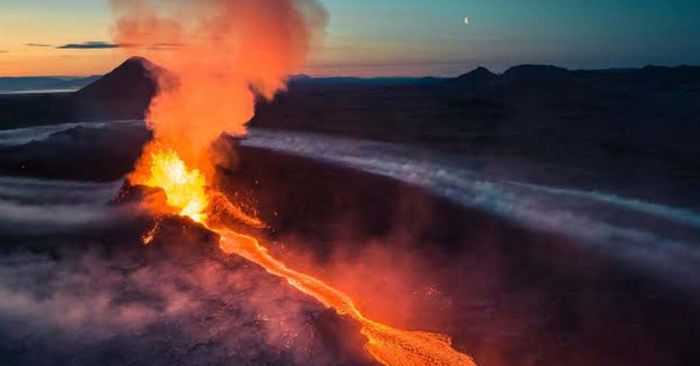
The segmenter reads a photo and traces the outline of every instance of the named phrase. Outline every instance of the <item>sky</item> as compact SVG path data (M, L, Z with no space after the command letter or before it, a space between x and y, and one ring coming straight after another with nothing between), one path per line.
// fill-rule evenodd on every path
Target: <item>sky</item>
M314 52L305 73L320 76L338 75L357 76L448 76L461 74L481 65L501 72L509 66L526 63L552 64L572 68L638 67L648 65L700 64L700 0L368 0L321 0L331 14L325 44ZM106 73L125 59L123 50L108 47L111 40L111 18L108 0L0 0L0 76L93 75Z

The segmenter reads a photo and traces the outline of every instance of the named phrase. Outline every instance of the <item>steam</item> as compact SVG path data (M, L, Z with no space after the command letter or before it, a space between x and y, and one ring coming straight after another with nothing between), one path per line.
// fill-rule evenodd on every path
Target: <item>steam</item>
M130 219L133 215L129 207L105 206L118 190L121 182L103 183L88 183L65 181L46 181L37 179L8 177L0 176L0 230L3 234L24 235L32 236L63 232L68 232L87 228L108 227L122 221Z
M700 215L696 211L674 207L613 194L531 184L492 176L468 167L477 165L480 160L465 160L449 154L388 143L323 136L317 134L257 129L247 136L241 145L269 149L283 153L319 160L385 176L417 186L466 207L472 207L536 229L563 234L578 239L577 243L588 245L613 257L650 270L668 280L698 288L700 282L687 280L696 276L700 255L695 238L687 233L696 233L700 227ZM673 230L681 226L685 231Z
M340 350L329 350L318 325L319 320L328 312L257 268L238 261L221 261L214 257L182 258L170 251L143 253L143 248L125 248L108 255L97 249L83 254L64 246L59 256L39 253L33 254L20 251L0 257L0 343L0 359L10 364L35 365L64 364L81 365L110 364L147 364L151 365L186 364L197 365L212 364L233 365L254 363L296 365L329 365L343 359L348 364L357 364L356 360L340 354ZM191 243L178 243L181 251L191 247ZM177 238L170 238L171 245Z
M212 144L223 132L238 136L246 133L245 124L254 116L256 95L270 99L283 88L289 75L300 70L307 58L314 42L319 39L327 22L327 12L317 0L144 0L111 0L115 16L114 39L115 43L132 46L169 72L158 72L160 92L152 102L147 119L157 141L176 151L188 165L207 168L210 164L207 152Z

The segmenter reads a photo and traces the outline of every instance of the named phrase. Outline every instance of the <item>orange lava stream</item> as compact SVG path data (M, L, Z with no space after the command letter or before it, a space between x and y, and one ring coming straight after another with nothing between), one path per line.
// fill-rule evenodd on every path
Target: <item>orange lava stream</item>
M265 247L261 245L257 239L225 229L211 229L221 235L220 247L226 254L237 254L261 266L270 274L286 279L288 283L302 292L314 298L326 306L335 310L338 314L353 317L362 327L361 332L368 339L365 348L380 364L391 366L408 365L476 365L470 357L451 348L451 341L449 337L429 332L400 330L367 318L357 309L349 296L316 278L289 268L283 263L271 255Z
M349 296L316 278L289 268L281 261L277 259L254 237L238 233L228 228L213 227L208 224L212 201L220 200L223 195L207 192L204 178L197 169L188 169L174 151L154 146L141 169L130 176L132 183L162 188L167 195L168 205L179 210L179 214L200 223L220 235L219 247L225 253L238 255L264 268L268 273L283 278L292 286L342 315L351 317L362 326L361 333L368 339L365 348L370 355L381 364L389 366L448 365L475 366L474 361L468 356L452 348L450 338L440 334L418 331L408 331L394 328L368 318L358 310ZM235 209L225 208L230 214L243 217L243 222L253 226L260 223L257 219L247 217ZM153 239L155 227L144 236L144 243L148 245Z

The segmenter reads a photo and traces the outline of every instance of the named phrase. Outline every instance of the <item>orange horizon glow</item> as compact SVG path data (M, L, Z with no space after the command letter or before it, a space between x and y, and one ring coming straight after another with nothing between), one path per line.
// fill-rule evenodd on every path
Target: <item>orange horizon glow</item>
M13 55L12 52L0 53L0 77L77 77L100 76L108 73L132 56L139 56L144 57L141 52L126 53L118 48L107 50L83 50L75 51L65 50L59 55L48 53L38 53L22 50L20 55ZM338 61L328 58L324 60L312 60L297 73L319 78L328 77L357 77L362 78L385 77L423 77L427 76L444 77L454 77L469 71L471 66L466 63L454 62L425 61L410 63L392 62L380 57L373 58L368 55L367 60L355 63ZM343 59L339 54L338 58Z
M0 54L0 77L85 77L105 74L119 65L123 61L118 61L122 55L81 55L77 56L67 55L47 55L25 54L17 56L8 56L8 54Z

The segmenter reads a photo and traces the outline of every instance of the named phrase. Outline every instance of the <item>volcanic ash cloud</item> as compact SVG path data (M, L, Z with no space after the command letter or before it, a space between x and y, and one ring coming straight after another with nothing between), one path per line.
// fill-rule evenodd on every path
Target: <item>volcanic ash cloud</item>
M147 118L156 140L177 152L190 166L206 167L210 165L207 153L212 143L224 132L239 136L246 132L245 125L254 115L256 97L260 95L268 99L284 88L288 75L300 71L314 43L321 38L327 22L327 11L315 0L111 0L115 18L114 41L130 51L146 56L168 72L157 72L161 91L151 104Z

